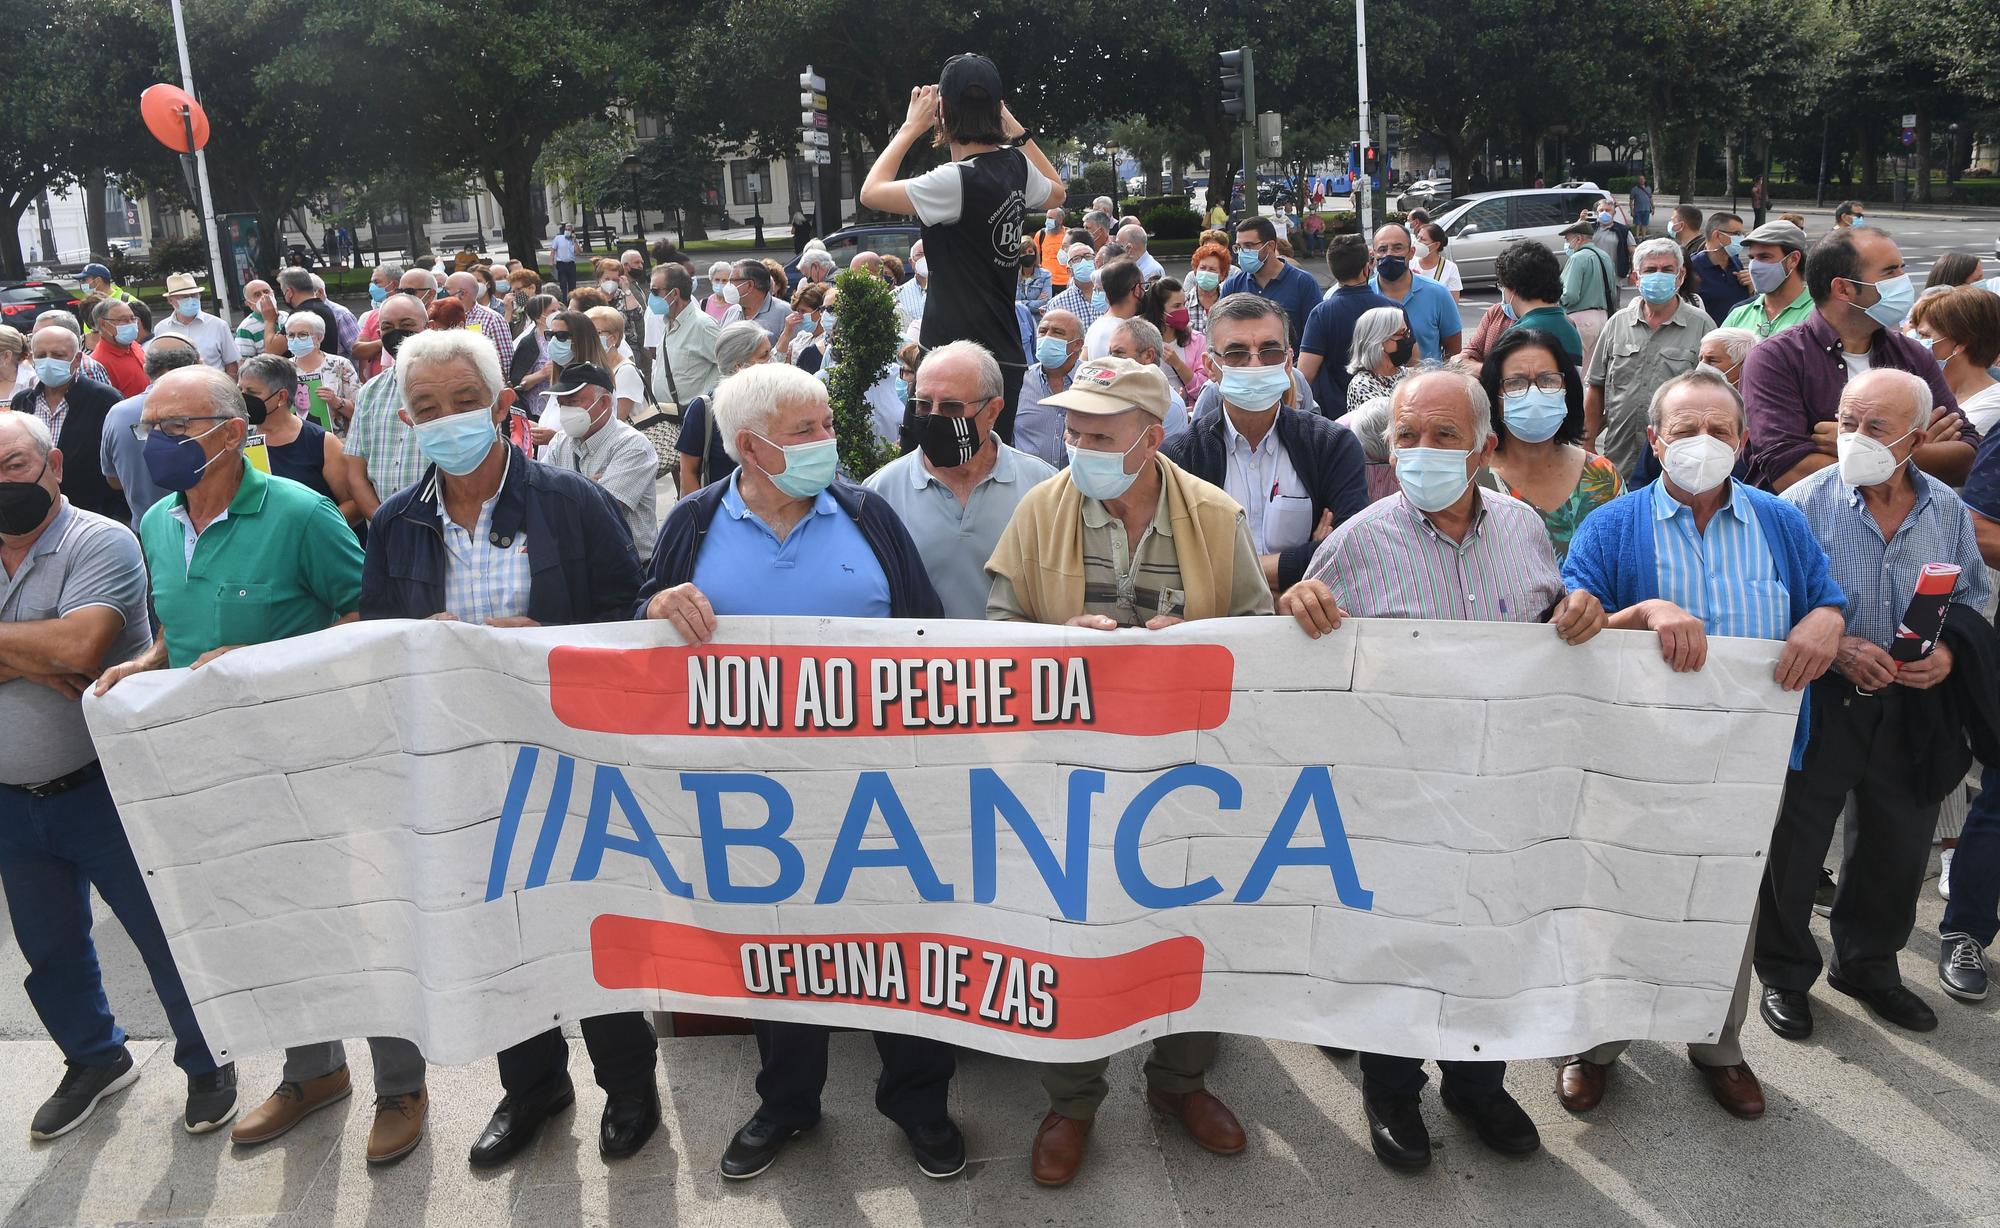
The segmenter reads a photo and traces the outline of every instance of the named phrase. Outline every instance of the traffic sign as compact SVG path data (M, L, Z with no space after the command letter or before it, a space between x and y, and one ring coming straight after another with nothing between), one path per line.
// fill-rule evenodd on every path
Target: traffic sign
M1914 146L1916 139L1916 134L1914 129L1906 127L1901 131L1901 142L1904 146L1909 147Z
M832 164L832 155L829 149L813 149L811 154L815 164L824 166Z
M814 112L812 116L812 127L816 130L823 132L829 128L829 116L824 112Z
M811 130L802 134L806 145L824 148L830 144L830 138L826 132L815 130Z
M800 106L825 110L828 106L827 97L823 92L801 92L800 97Z
M761 195L762 187L761 176L758 172L746 173L746 191L754 198Z
M1913 113L1905 113L1902 118L1902 122L1901 126L1906 129L1914 129L1917 123L1917 116Z
M824 92L827 88L825 78L812 72L809 65L805 72L801 73L798 80L801 89L816 92Z

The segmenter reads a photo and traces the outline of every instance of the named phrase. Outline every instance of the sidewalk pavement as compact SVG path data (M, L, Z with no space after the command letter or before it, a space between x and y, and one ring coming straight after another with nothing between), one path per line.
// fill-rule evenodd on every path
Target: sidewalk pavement
M2000 1227L2000 1025L1993 1003L1972 1007L1945 999L1933 974L1940 903L1928 883L1903 976L1940 1011L1941 1027L1926 1037L1893 1031L1823 985L1814 994L1819 1030L1804 1044L1779 1041L1752 1015L1744 1043L1772 1105L1761 1122L1735 1121L1710 1102L1679 1047L1639 1043L1615 1070L1605 1104L1585 1118L1571 1117L1555 1102L1553 1062L1515 1062L1507 1083L1541 1127L1544 1150L1518 1161L1491 1154L1428 1093L1424 1105L1438 1148L1431 1171L1401 1176L1378 1165L1368 1148L1355 1061L1332 1061L1312 1046L1228 1038L1210 1085L1245 1118L1250 1148L1234 1159L1210 1156L1144 1106L1140 1051L1117 1058L1083 1175L1067 1190L1041 1190L1028 1177L1026 1155L1045 1106L1033 1068L983 1055L963 1055L951 1105L968 1135L971 1163L961 1178L940 1182L921 1177L899 1132L871 1108L877 1060L865 1035L837 1035L824 1122L754 1182L723 1182L716 1166L731 1133L754 1109L755 1045L745 1036L662 1041L663 1128L637 1157L607 1166L595 1153L594 1132L603 1101L579 1045L571 1057L578 1099L512 1167L475 1174L464 1157L500 1093L491 1063L432 1070L431 1136L400 1164L372 1172L361 1160L371 1116L366 1045L349 1045L357 1093L261 1149L233 1149L222 1135L190 1137L178 1125L185 1084L166 1043L133 1041L144 1077L69 1137L30 1144L25 1124L61 1073L57 1050L42 1038L0 1042L0 1228L137 1223L272 1228L319 1226L848 1225L1090 1225L1094 1228L1352 1224L1430 1228L1548 1225L1967 1226ZM280 1057L263 1053L239 1066L246 1104L274 1086ZM128 1027L159 1037L158 1005L113 986ZM18 992L0 1000L0 1031L15 1038L37 1034ZM130 947L110 923L99 934L114 970L129 971ZM0 934L0 980L22 973L18 951Z

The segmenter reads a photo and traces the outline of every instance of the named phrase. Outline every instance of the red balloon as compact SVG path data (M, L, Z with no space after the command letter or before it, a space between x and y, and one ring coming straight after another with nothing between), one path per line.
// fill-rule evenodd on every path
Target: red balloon
M186 154L206 146L209 138L209 124L202 105L180 87L165 83L158 83L148 87L140 97L140 109L143 120L153 136L174 152ZM187 124L192 122L193 144L189 145Z

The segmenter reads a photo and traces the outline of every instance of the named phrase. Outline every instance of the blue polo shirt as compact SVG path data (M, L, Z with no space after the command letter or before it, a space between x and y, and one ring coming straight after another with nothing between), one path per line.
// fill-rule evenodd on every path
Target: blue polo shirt
M1300 346L1307 319L1321 300L1320 288L1312 274L1292 263L1285 262L1281 271L1267 286L1258 284L1256 280L1239 269L1223 282L1219 293L1224 296L1240 292L1247 292L1278 303L1286 312L1289 320L1290 342L1296 351Z
M892 616L888 580L862 532L825 490L816 497L811 512L794 525L783 541L745 505L738 489L740 470L732 475L696 559L692 580L718 614L888 618Z
M1442 283L1418 274L1411 274L1409 291L1401 303L1421 359L1434 362L1443 360L1442 343L1444 339L1459 336L1462 331L1462 319L1457 304ZM1380 295L1379 276L1370 278L1369 287Z
M1310 313L1299 348L1302 353L1320 355L1323 361L1312 382L1314 400L1331 417L1338 417L1345 409L1347 387L1352 377L1347 369L1355 324L1363 313L1372 308L1401 306L1366 285L1336 286Z
M1724 254L1722 267L1716 264L1710 251L1702 249L1688 263L1697 280L1697 288L1706 311L1719 327L1737 305L1751 297L1752 291L1741 284L1734 275L1743 268L1742 263Z

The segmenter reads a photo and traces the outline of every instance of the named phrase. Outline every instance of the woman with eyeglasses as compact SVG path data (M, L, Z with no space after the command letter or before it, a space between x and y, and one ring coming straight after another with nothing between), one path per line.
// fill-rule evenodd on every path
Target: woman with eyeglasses
M1414 336L1401 307L1376 307L1364 312L1355 322L1348 369L1352 377L1348 386L1346 410L1350 412L1376 397L1389 394L1416 361Z
M1577 528L1592 511L1624 492L1623 480L1612 461L1581 448L1584 421L1582 383L1561 339L1546 330L1517 327L1502 335L1485 356L1479 377L1491 405L1496 449L1490 468L1511 495L1533 506L1542 517L1559 562L1564 558Z
M552 406L543 404L547 401L547 388L552 387L564 368L574 363L586 363L605 367L605 356L597 327L583 311L562 310L551 313L545 325L548 364L535 374L543 377L532 407L523 410L534 422L531 431L532 442L538 448L548 445L558 431ZM545 413L549 420L545 425L542 420Z

